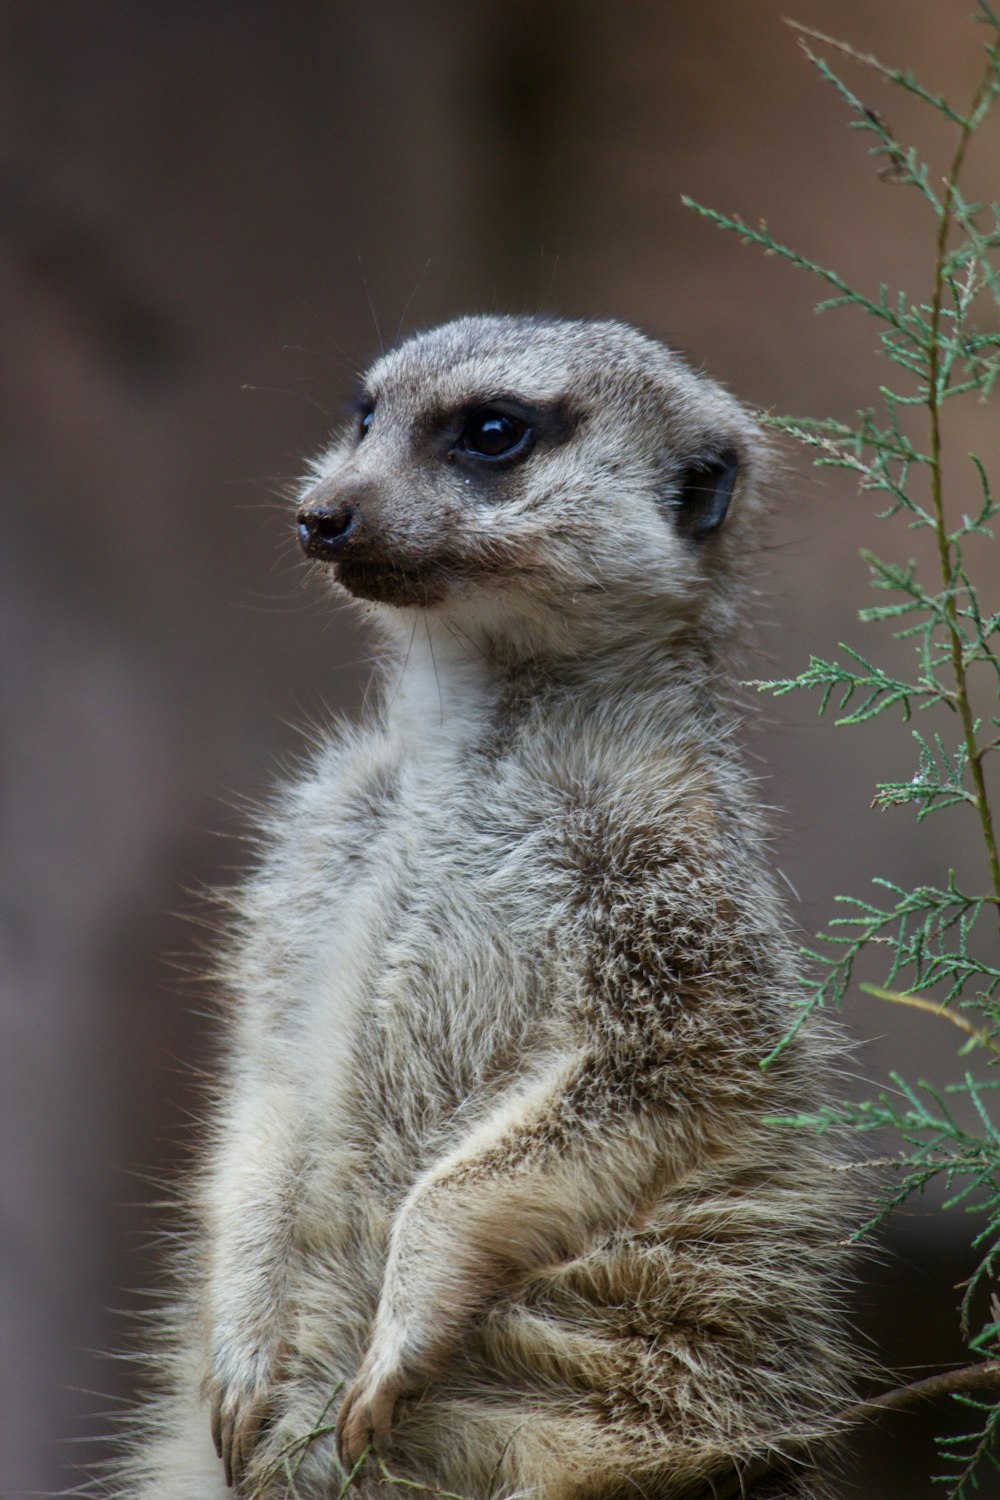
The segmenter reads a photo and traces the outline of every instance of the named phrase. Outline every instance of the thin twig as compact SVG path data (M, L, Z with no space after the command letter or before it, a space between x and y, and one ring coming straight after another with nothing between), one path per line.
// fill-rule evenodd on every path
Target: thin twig
M873 70L886 82L903 88L930 104L959 126L967 123L942 95L935 94L921 85L913 75L885 65L872 54L860 51L849 44L817 29L791 19L786 18L786 24L799 35L800 43L811 57L801 40L801 36L807 36L847 56L859 64Z
M977 726L970 699L955 593L955 570L952 546L947 526L943 491L941 410L943 395L940 385L940 331L943 312L947 243L955 212L957 186L979 110L988 96L996 67L992 53L966 118L960 124L958 140L945 181L937 232L935 270L928 339L929 371L926 402L930 419L931 485L941 577L946 595L945 607L949 631L952 670L958 697L958 708L976 799L976 807L984 838L994 894L1000 897L1000 856L983 769L983 753L977 742Z
M928 1377L888 1391L857 1404L845 1413L844 1421L854 1423L885 1410L903 1410L924 1400L933 1400L945 1395L959 1394L974 1390L1000 1390L1000 1362L996 1361L964 1367Z
M878 1417L882 1412L906 1410L922 1402L950 1395L959 1395L978 1390L1000 1391L1000 1362L988 1362L941 1373L890 1390L856 1404L846 1410L834 1425L830 1440L836 1441L850 1428ZM746 1496L757 1483L786 1469L790 1471L797 1467L795 1458L789 1454L781 1454L772 1459L761 1457L710 1482L692 1496L690 1500L732 1500Z
M964 1032L978 1044L1000 1057L1000 1046L983 1030L974 1026L964 1018L943 1004L915 995L882 988L868 983L862 983L859 987L861 991L881 1000L919 1010L945 1019Z

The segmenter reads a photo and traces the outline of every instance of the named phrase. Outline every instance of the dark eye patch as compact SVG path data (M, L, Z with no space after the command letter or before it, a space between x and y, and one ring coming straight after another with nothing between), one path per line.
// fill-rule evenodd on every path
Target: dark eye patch
M435 414L428 426L428 439L443 443L446 458L485 475L523 462L538 448L555 448L568 439L578 424L563 401L530 403L512 394L497 393L465 406Z

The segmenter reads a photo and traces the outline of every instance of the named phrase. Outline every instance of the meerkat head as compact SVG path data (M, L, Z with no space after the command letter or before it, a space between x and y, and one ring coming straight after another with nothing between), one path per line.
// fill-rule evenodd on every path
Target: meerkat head
M363 380L354 422L314 464L297 512L300 541L307 555L327 565L337 586L409 634L413 609L440 615L488 643L527 652L580 651L625 636L722 643L732 630L758 511L764 443L760 430L738 402L666 347L623 324L472 316L416 336L379 360Z

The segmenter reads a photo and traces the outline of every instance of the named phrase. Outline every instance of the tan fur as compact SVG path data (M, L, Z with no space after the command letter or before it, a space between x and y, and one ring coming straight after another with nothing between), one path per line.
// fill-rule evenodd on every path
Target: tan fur
M221 1500L229 1493L211 1429L242 1496L336 1497L349 1467L373 1437L391 1473L472 1498L683 1497L765 1453L804 1454L848 1401L853 1358L840 1315L845 1198L837 1141L768 1122L822 1102L837 1039L809 1025L765 1074L759 1064L794 1024L798 995L792 946L721 684L754 562L767 448L744 408L662 346L621 325L477 317L419 336L378 361L365 383L374 415L363 441L353 425L317 462L302 497L304 517L350 505L361 521L329 571L357 597L385 643L377 705L363 725L332 734L274 806L257 874L235 898L234 934L221 968L231 1007L229 1052L179 1278L186 1294L168 1314L161 1395L147 1407L120 1492L150 1500ZM546 414L530 455L505 467L463 454L465 414L512 400ZM684 478L723 452L740 460L729 514L702 537L686 531ZM824 1487L807 1466L768 1493L819 1495ZM392 1493L371 1458L357 1480L368 1494Z

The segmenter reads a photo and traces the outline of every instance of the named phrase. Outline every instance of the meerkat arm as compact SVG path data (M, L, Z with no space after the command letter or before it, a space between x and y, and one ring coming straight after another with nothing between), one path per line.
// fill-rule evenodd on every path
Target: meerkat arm
M497 1298L516 1289L533 1274L582 1254L595 1240L634 1221L665 1181L681 1174L704 1148L741 1091L744 1105L762 1088L755 1057L746 1058L744 1090L731 1073L713 1101L712 1068L700 1069L689 1042L680 1048L582 1052L511 1100L414 1185L395 1222L379 1306L367 1356L343 1403L337 1427L341 1459L349 1468L390 1430L399 1398L417 1393L441 1366L463 1330ZM694 1087L703 1095L699 1115L670 1101L687 1098Z
M207 1307L212 1365L202 1391L210 1405L213 1438L230 1484L237 1482L264 1421L283 1356L285 1284L287 1280L296 1191L301 1165L302 1147L295 1127L296 1113L283 1098L278 1079L247 1078L228 1108L222 1139L226 1145L215 1154L203 1186L204 1213L210 1225L211 1260L207 1268Z

